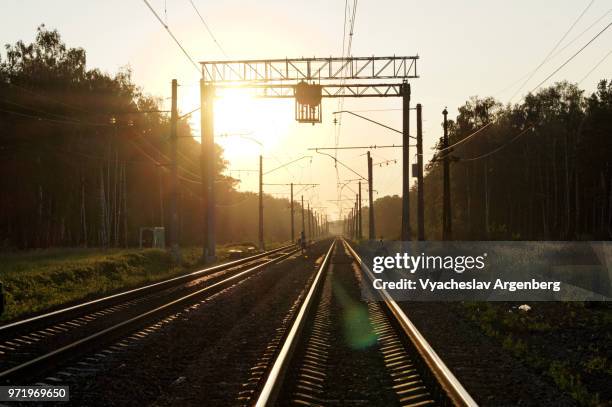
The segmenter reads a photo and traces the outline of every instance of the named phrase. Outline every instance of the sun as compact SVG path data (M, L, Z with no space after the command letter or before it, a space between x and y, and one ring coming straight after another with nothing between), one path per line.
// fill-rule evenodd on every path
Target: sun
M252 161L254 156L273 150L277 147L281 139L286 136L294 120L293 104L292 100L262 99L254 97L248 89L218 89L214 103L214 126L215 142L223 147L225 159L231 162L242 161L247 158ZM191 118L190 123L195 137L199 140L200 132L200 120L199 111ZM185 96L187 100L186 104L196 107L199 105L199 93L191 91Z

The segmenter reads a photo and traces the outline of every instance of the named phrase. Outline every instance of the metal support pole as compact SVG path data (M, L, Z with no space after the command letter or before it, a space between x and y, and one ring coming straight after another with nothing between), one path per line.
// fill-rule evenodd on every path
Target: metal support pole
M177 125L178 121L177 98L177 80L173 78L171 86L171 124L170 129L171 153L171 181L172 179L170 206L170 214L171 218L170 227L170 245L173 258L176 263L180 262L179 233L178 197L178 174L177 151Z
M411 238L409 195L410 172L410 162L409 147L410 141L409 137L410 125L410 118L409 114L410 108L410 101L411 91L410 84L406 82L402 83L403 116L402 120L403 126L403 131L402 140L403 144L402 153L402 215L401 238L402 241L410 240Z
M307 241L310 239L312 239L312 227L311 218L310 203L308 202L307 216L308 220L308 235L306 241Z
M355 213L355 217L354 221L355 223L354 238L358 240L359 234L359 207L358 209L359 203L359 194L356 194L355 209L354 207Z
M346 217L346 222L347 236L350 240L352 231L351 228L351 214L352 210L349 212Z
M375 240L375 222L374 215L373 192L373 167L372 158L370 153L368 150L367 154L368 174L368 192L369 214L369 229L368 236L369 240Z
M291 200L290 206L291 216L290 214L291 222L291 241L295 243L295 238L294 217L294 201L293 194L294 190L293 187L293 183L291 183L290 192L290 202Z
M443 146L444 144L443 175L444 178L443 183L443 240L451 240L452 238L451 206L450 187L450 177L449 158L450 152L448 148L449 147L448 128L447 115L448 113L445 107L443 112L444 118L444 123L443 127L444 129Z
M260 251L265 249L264 239L263 210L263 158L261 154L259 157L259 218L259 226L258 231L259 247Z
M215 203L214 188L215 170L214 133L213 113L214 95L214 86L205 84L204 80L200 80L201 106L201 161L202 183L203 226L203 260L207 263L211 263L216 260L215 247Z
M362 229L362 206L361 202L362 196L361 181L359 181L358 184L358 240L361 240L363 236Z
M304 203L303 194L301 197L301 217L302 229L301 227L302 232L304 235L305 237L305 222Z
M422 123L422 104L416 104L417 120L417 165L418 169L417 192L418 193L417 200L418 226L418 240L423 241L425 240L424 203L424 180L423 157Z

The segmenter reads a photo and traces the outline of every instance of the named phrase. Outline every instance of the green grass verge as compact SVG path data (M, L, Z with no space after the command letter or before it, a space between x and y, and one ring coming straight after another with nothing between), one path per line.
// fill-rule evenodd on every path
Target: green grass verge
M557 303L535 302L530 304L532 308L529 312L520 312L516 303L465 302L461 306L468 319L477 325L486 335L496 339L504 349L532 368L549 377L560 389L568 394L581 406L600 406L610 402L610 389L609 384L612 380L612 362L608 359L609 345L612 341L612 309L604 304L591 305L579 302Z
M146 284L189 272L202 267L200 263L201 247L182 248L182 265L176 265L167 251L156 249L130 249L126 250L116 249L107 250L95 249L56 249L0 254L0 280L4 286L6 304L4 313L0 318L3 323L61 307L67 304L75 303ZM219 262L225 261L229 249L245 249L250 243L219 246L217 254ZM273 243L268 245L267 249L278 247L283 243Z

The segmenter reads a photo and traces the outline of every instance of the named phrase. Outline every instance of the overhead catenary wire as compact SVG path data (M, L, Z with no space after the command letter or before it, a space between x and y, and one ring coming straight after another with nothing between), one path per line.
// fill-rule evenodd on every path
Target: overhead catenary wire
M223 54L225 58L229 59L230 57L216 37L213 33L210 27L204 19L198 8L196 6L193 0L189 0L193 8L206 30L216 45ZM229 64L229 69L236 75L240 78L240 74Z
M12 82L2 82L8 85L22 90L35 96L46 99L55 103L71 109L85 113L92 113L80 107L64 102L60 100L41 93L35 91L20 85L18 85Z
M308 158L312 159L312 156L303 156L299 158L298 158L287 163L281 165L265 172L264 171L262 175L266 175L277 170L285 167L291 164L299 161L303 159Z
M172 32L169 27L161 18L151 5L148 0L143 0L146 5L154 15L161 25L163 26L174 41L198 72L200 75L201 73L200 67L190 55L179 41Z
M30 106L25 105L12 101L3 98L2 102L8 104L19 107L34 112L52 116L61 119L74 122L76 123L80 123L81 121L68 116L50 112L37 109Z
M193 0L189 0L190 3L192 7L198 16L203 25L213 41L216 45L218 48L226 58L229 58L228 55L225 50L215 36L209 26L196 6Z
M362 149L374 149L397 148L402 148L402 145L397 145L394 144L390 145L380 145L358 146L349 146L327 147L311 147L306 149L310 151L325 150L339 150Z
M366 178L339 160L335 157L329 154L319 151L314 151L319 154L325 155L333 159L335 163L342 165L342 166L350 171L359 177L363 180L367 181L367 178Z
M170 158L168 157L160 151L157 147L153 145L153 143L145 138L141 138L147 145L168 162L171 162ZM178 165L177 164L178 169L179 169L195 178L195 180L189 180L192 181L196 181L201 183L201 179L200 175Z
M18 116L26 117L48 122L55 123L68 124L86 126L101 126L105 127L112 126L111 124L99 123L82 122L71 120L67 120L48 118L16 111L4 109L0 108L0 112L1 112Z

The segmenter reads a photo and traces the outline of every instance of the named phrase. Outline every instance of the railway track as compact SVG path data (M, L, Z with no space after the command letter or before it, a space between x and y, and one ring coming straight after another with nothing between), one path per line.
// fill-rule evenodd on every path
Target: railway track
M318 406L339 405L387 406L391 405L410 406L476 406L476 403L392 298L385 292L381 293L385 301L367 303L360 300L360 283L363 278L375 278L367 266L349 243L342 239L336 239L328 250L291 325L283 335L283 339L270 346L274 354L262 359L268 361L267 365L258 364L253 370L253 376L249 384L255 383L259 390L250 397L238 397L239 404L259 406L296 405Z
M290 257L299 251L294 245L289 245L242 259L222 264L138 288L5 325L0 327L0 384L23 384L32 383L59 366L111 343L153 322L162 320L177 311L214 294L252 275L256 272Z

